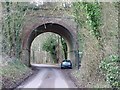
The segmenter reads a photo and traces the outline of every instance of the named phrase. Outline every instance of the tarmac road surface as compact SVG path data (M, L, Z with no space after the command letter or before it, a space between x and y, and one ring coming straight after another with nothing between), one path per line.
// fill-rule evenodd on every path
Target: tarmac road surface
M64 70L60 69L60 67L55 65L51 65L39 64L32 64L32 66L38 69L38 72L30 78L29 78L19 86L17 87L20 88L23 90L25 88L76 88L76 87L75 85L69 77L68 75L64 74Z

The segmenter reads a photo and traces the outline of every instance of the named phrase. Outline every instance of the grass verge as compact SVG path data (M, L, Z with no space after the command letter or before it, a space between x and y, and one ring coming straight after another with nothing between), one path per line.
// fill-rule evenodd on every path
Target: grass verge
M2 61L2 63L0 67L1 67L0 70L0 76L2 76L2 88L14 88L19 85L23 80L24 82L24 78L25 79L32 74L32 70L26 66L22 63L21 62L20 60L13 58L4 58L3 56Z

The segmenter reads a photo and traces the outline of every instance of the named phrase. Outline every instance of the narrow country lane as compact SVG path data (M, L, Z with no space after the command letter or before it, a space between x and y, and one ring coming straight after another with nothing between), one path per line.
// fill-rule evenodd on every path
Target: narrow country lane
M72 81L71 82L70 78L67 77L69 76L65 76L65 75L61 69L53 65L36 65L38 64L34 65L35 68L36 66L39 70L37 74L36 75L32 75L34 76L30 79L29 79L21 84L18 88L23 88L21 89L28 88L76 88L76 87Z

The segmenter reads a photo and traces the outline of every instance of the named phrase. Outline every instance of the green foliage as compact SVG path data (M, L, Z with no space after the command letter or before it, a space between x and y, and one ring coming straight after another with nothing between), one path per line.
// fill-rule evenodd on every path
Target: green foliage
M48 38L44 43L43 42L42 49L50 53L52 57L54 60L54 62L56 58L56 54L55 50L57 43L56 39L53 37Z
M118 2L114 2L114 6L117 7L115 8L119 10L120 5L120 1Z
M43 43L42 48L43 50L49 52L51 55L55 63L57 61L54 59L57 59L57 55L56 48L58 44L61 44L59 43L58 42L60 42L61 40L62 48L62 49L64 53L64 58L67 59L67 45L65 41L62 37L58 38L55 38L55 35L54 37L50 37ZM57 40L59 41L57 42Z
M74 2L72 6L73 10L73 15L75 20L80 27L81 27L85 26L86 16L85 10L83 9L82 4L81 2Z
M111 55L105 58L105 59L101 61L100 67L106 75L106 78L107 82L110 82L108 83L114 87L119 87L120 89L120 59L118 55Z
M86 27L86 25L90 27L90 33L96 37L98 39L102 38L101 37L99 28L101 24L101 8L99 3L95 2L91 3L85 2L76 2L74 3L73 4L73 11L75 19L75 20L80 27L84 27L82 26Z
M4 52L10 56L13 56L14 55L19 58L20 57L21 49L21 39L20 34L23 27L23 25L25 17L27 11L28 10L23 8L25 8L25 4L27 3L9 2L6 2L2 3L4 9L3 16L3 23L2 27L3 41L2 46L4 47L2 48L3 52Z
M62 45L63 48L62 48L64 52L65 59L67 59L67 53L68 49L67 51L67 45L64 39L61 37L61 41Z
M13 77L10 75L14 75L20 73L22 74L23 73L28 69L27 66L25 66L22 62L21 64L20 60L15 60L8 62L8 64L4 67L0 69L0 75L3 75L9 77Z

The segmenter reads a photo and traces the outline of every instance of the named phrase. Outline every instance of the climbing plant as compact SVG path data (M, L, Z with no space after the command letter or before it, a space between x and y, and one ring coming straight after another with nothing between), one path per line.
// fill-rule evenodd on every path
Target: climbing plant
M64 39L61 37L62 51L63 49L64 54L64 58L67 59L67 53L68 49L67 51L67 45Z
M20 52L20 42L21 44L20 36L20 32L22 28L23 21L24 19L25 13L22 9L24 8L21 7L21 3L6 2L4 3L3 4L4 10L3 15L4 13L3 21L3 25L2 29L3 33L3 39L4 37L3 42L3 51L7 53L7 54L11 56L12 55L14 55L18 57L18 55Z
M89 30L91 34L95 36L98 40L102 37L101 36L99 28L101 24L101 10L100 3L96 2L90 2L92 3L84 2L74 2L72 6L73 8L73 13L75 20L80 27L84 27L89 26Z
M28 6L28 3L18 2L4 2L2 3L3 9L3 22L2 29L3 39L2 43L3 41L2 45L3 43L2 51L9 55L10 56L16 56L18 58L20 57L21 49L21 33L24 23L25 17L27 13L28 9L27 4Z
M117 88L120 87L120 68L119 67L120 63L120 59L118 55L109 55L111 56L106 56L108 57L104 58L104 60L102 60L100 66L101 70L103 70L106 75L106 79L108 83L109 81L109 84L113 87Z
M98 41L98 45L102 46L101 47L100 49L99 47L99 51L101 50L103 55L103 57L102 55L103 60L101 60L100 69L104 72L106 79L107 82L113 87L118 87L116 88L120 87L120 57L117 55L112 55L114 54L105 57L104 52L105 48L104 50L104 45L102 39L103 41L102 35L100 29L101 23L102 25L101 12L102 10L101 3L97 2L90 2L92 3L84 2L74 2L72 6L73 8L73 15L76 22L80 28L82 27L87 28L88 31L89 29L90 34L92 34ZM115 3L115 4L118 10L119 5L120 7L119 3Z

